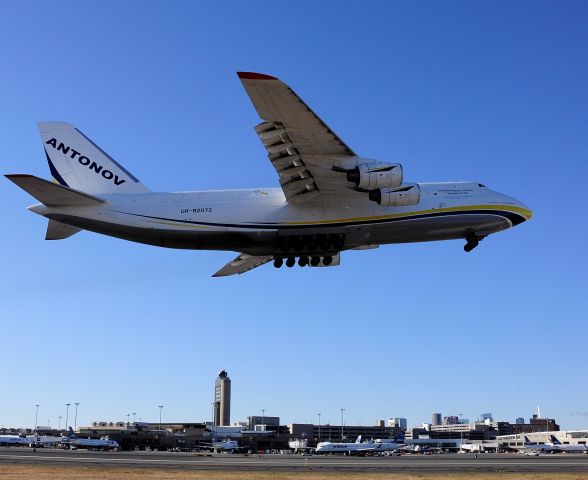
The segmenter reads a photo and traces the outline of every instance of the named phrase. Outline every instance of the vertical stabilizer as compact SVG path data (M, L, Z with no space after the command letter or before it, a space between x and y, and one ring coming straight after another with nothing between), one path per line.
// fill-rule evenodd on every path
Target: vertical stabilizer
M87 137L79 130L70 124L57 122L39 122L39 128L48 163L53 178L61 185L92 194L137 193L144 193L150 191L140 181Z

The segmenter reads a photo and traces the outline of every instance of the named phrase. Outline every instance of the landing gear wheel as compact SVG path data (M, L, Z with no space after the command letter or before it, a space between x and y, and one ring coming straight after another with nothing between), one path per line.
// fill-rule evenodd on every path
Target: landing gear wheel
M320 262L320 257L316 257L312 256L310 261L310 265L314 267L318 266Z
M288 257L288 259L286 261L286 266L290 268L294 266L295 264L295 258L293 257Z
M276 268L280 268L283 264L283 259L280 258L276 258L274 261L274 267Z
M304 256L301 256L298 261L298 265L302 267L308 265L308 257Z
M469 252L471 251L478 246L478 242L477 241L475 242L469 242L464 246L464 250L465 252Z
M469 252L471 251L478 246L479 242L483 237L482 238L474 236L468 236L470 237L466 237L466 244L464 247L464 251Z
M323 264L326 266L330 265L332 262L332 256L326 256L324 257L323 258Z

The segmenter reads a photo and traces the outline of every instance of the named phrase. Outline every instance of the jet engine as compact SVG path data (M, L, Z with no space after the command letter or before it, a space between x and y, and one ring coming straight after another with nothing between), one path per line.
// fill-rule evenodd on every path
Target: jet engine
M416 184L406 184L401 187L391 189L381 188L369 191L369 199L376 202L382 206L406 206L418 204L420 200L420 187Z
M398 187L402 184L403 176L403 172L402 165L398 164L392 164L381 162L376 162L367 164L361 164L353 169L347 171L347 180L354 183L357 187L368 190L379 188L393 188Z

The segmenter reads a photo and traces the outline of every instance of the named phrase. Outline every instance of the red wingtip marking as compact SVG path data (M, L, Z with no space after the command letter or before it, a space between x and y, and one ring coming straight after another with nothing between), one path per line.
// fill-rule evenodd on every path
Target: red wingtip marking
M272 76L260 73L250 72L237 72L238 77L241 79L263 80L278 80L277 78Z

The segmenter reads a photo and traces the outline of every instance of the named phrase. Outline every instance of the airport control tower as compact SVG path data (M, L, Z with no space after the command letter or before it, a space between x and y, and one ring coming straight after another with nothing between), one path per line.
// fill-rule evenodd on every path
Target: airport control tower
M226 371L221 369L215 383L214 421L216 426L230 426L230 410L231 388L231 381Z

